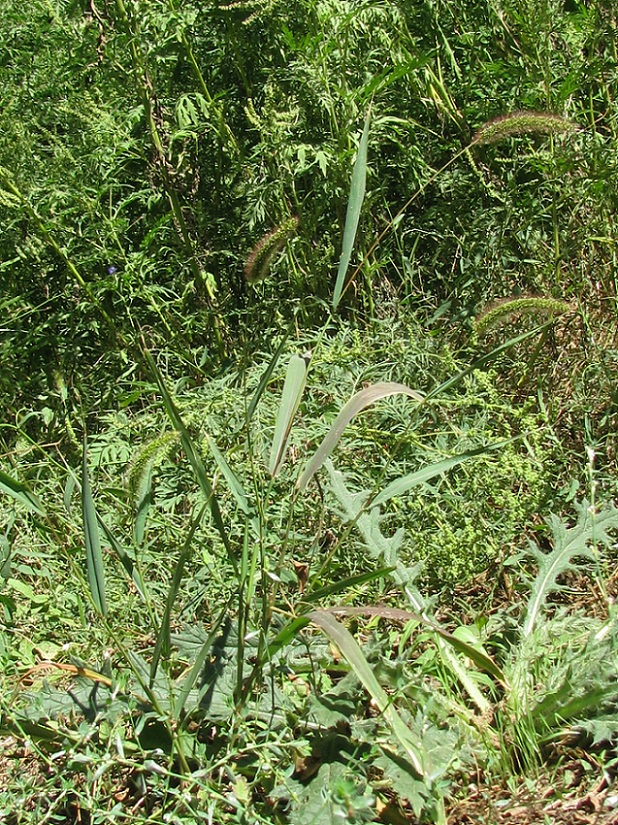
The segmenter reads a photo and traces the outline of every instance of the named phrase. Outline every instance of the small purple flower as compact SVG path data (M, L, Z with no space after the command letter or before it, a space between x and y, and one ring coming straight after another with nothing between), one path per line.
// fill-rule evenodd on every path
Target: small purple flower
M113 265L109 265L107 268L107 273L110 275L114 275L118 270L117 266Z

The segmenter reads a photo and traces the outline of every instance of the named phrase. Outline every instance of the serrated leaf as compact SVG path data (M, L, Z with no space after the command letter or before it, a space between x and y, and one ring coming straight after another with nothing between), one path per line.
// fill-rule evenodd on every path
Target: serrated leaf
M613 506L599 513L592 513L587 501L583 501L580 506L580 515L575 527L567 528L559 518L553 514L548 522L552 529L553 537L553 549L548 553L544 553L531 542L529 551L538 563L539 569L532 588L522 632L524 638L531 634L548 594L559 588L557 580L560 575L573 567L572 560L577 557L595 558L589 544L594 543L608 543L610 539L607 534L607 529L618 528L618 511Z

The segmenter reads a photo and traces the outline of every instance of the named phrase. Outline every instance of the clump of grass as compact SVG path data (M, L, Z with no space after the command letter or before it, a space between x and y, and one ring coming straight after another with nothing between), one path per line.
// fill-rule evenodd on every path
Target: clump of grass
M503 139L524 134L540 134L571 133L580 130L579 125L573 121L556 114L536 111L518 111L491 119L479 128L472 139L472 144L481 145L495 143Z
M475 336L482 337L489 331L506 322L516 315L529 314L542 315L552 319L573 311L573 307L568 302L557 299L538 296L524 296L526 297L500 299L487 305L475 319L474 324Z
M272 230L259 241L253 248L245 264L245 275L248 282L253 283L260 281L267 277L272 263L275 258L283 248L288 240L296 231L298 224L298 217L291 217Z

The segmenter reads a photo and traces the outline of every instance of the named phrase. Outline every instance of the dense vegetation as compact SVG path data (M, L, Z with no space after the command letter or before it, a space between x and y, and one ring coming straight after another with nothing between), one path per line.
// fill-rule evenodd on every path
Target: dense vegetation
M618 16L605 0L105 0L0 0L0 307L0 665L0 815L7 823L95 823L562 822L614 822L618 686L615 593L617 366L616 327Z

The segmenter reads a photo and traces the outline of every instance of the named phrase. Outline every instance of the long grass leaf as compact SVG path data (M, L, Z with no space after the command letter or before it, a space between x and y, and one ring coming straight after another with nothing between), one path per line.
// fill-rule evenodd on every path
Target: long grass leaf
M402 747L417 775L426 779L428 773L424 764L424 754L420 751L409 730L380 684L357 642L345 627L328 611L314 611L308 615L311 622L318 626L339 650L346 660L359 680L371 696Z
M143 355L160 391L165 409L172 424L179 434L184 451L192 467L199 486L206 500L209 504L214 524L222 540L235 571L237 573L237 564L222 517L218 502L201 457L188 432L172 398L167 388L162 375L149 351L143 346Z
M385 503L395 496L401 496L414 487L448 471L454 467L472 458L481 456L502 448L516 439L510 439L504 441L488 445L453 456L449 458L426 466L410 474L396 479L388 485L373 498L371 504L375 507Z
M361 210L365 194L367 169L367 161L368 143L371 112L371 106L366 117L357 155L353 170L345 223L340 262L332 300L333 310L337 309L343 290L346 276L354 245L360 217Z
M341 410L324 439L303 472L297 483L297 488L302 491L336 446L348 424L360 412L375 402L387 397L398 394L403 394L419 402L423 401L423 396L418 392L402 384L387 382L380 382L365 388L352 397Z
M250 422L257 406L271 377L288 340L287 333L282 339L266 369L262 375L247 410L246 417L246 423Z
M30 510L42 516L46 515L45 509L37 497L29 489L25 484L15 479L4 472L0 471L0 490L6 493L24 505Z
M206 435L206 441L215 461L227 483L229 488L241 511L247 515L253 515L253 509L247 495L239 478L234 472L225 458L218 448L213 439Z
M172 611L183 577L185 566L192 553L192 540L203 516L208 503L204 503L197 516L192 522L181 552L175 567L174 572L167 596L166 604L157 635L150 670L150 687L153 688L161 656L169 656L171 646L170 637L170 624Z
M328 612L340 615L357 615L376 616L404 623L414 621L427 627L433 631L454 649L463 654L472 661L481 669L492 675L503 685L508 685L505 674L489 655L479 648L455 636L424 616L411 611L383 606L363 606L358 608L350 607L339 607L331 608Z
M284 457L294 417L298 408L305 387L309 360L308 356L293 355L289 361L274 433L269 464L269 471L272 478L276 475Z
M303 602L314 602L343 591L370 581L387 576L395 570L395 567L385 567L380 569L371 571L330 583L330 584L310 592L303 595Z
M175 702L174 709L174 718L179 719L182 713L190 693L197 681L203 671L205 663L211 653L213 644L219 632L220 627L229 611L231 602L228 601L214 622L210 629L210 633L201 648L189 672L183 682Z
M82 476L82 510L86 556L86 562L89 585L92 599L97 610L103 616L107 614L107 607L105 589L105 579L97 516L91 492L88 474L86 440L84 437Z

